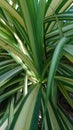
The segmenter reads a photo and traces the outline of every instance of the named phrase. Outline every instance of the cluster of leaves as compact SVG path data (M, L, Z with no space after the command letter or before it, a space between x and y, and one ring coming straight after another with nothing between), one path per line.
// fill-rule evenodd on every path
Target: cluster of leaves
M0 119L1 117L0 123L1 127L5 127L2 125L7 121L6 129L13 130L38 130L38 119L40 114L42 120L42 124L41 126L43 130L72 130L73 126L72 127L72 122L65 112L63 108L58 102L58 92L59 90L72 108L73 108L73 103L72 99L70 95L73 91L73 11L69 12L69 8L73 1L63 0L62 2L57 0L16 0L12 1L8 0L0 0Z

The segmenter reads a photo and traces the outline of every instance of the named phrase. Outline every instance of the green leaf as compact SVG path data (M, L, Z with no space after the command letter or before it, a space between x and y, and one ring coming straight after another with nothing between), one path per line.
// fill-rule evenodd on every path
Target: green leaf
M57 18L60 20L65 20L63 19L68 20L73 20L73 14L71 13L69 13L65 12L64 14L64 12L60 14L57 14ZM56 21L55 16L56 15L52 15L50 16L45 18L44 22L47 23L50 21Z
M59 84L58 87L61 92L71 107L73 107L73 102L68 93L65 89L63 85L61 84Z
M9 128L11 124L14 116L14 96L13 96L10 101L9 108L9 113L8 122L8 126Z
M4 39L1 39L0 37L0 46L4 49L9 51L15 54L15 55L20 57L24 62L25 63L26 61L26 64L30 67L28 68L32 68L31 69L37 76L38 78L38 75L36 71L36 69L33 64L29 57L25 55L23 54L25 53L23 53L16 47L10 44L9 43L9 42Z
M55 80L56 79L64 83L64 84L73 85L73 78L69 78L61 76L55 76Z
M23 15L24 21L26 24L27 29L28 33L29 41L30 39L30 44L32 52L32 56L33 56L34 63L40 76L41 76L42 68L42 52L43 36L43 21L45 10L45 0L40 0L39 2L37 1L31 0L33 1L25 0L26 1L22 0L23 1L19 0L19 5L20 3L22 13Z
M0 76L0 87L3 85L9 80L16 74L18 73L16 72L19 72L23 69L21 67L17 67L7 72Z
M39 112L39 108L38 105L40 101L40 91L39 86L36 86L23 100L15 116L12 124L10 128L12 130L17 130L15 129L19 130L22 129L20 130L25 130L23 129L27 130L31 129L29 130L34 130L34 128L37 130L37 124L37 120L35 120L34 119L35 115L36 117L36 119L38 119L37 117L38 117L37 113ZM35 124L36 124L36 126L34 125ZM33 119L33 123L32 122Z
M57 107L55 106L48 100L47 104L46 113L47 115L48 113L48 118L47 119L49 118L49 121L48 119L47 121L49 125L51 125L52 130L56 129L57 130L65 129L65 127L61 120L60 121L59 115L57 111ZM45 97L46 97L45 93L43 93L44 102L45 104Z
M73 45L66 45L64 49L65 50L64 54L73 64Z
M64 37L63 37L58 44L55 49L51 63L48 77L48 80L47 87L48 85L47 90L47 94L46 92L47 96L46 94L46 99L47 101L49 97L50 100L51 88L54 77L55 74L60 60L62 55L64 46L68 41L68 39Z
M4 100L10 96L14 95L16 92L20 90L23 86L19 86L19 87L13 89L1 95L0 96L0 102L4 101Z
M17 19L17 20L24 28L26 30L23 20L19 14L8 4L5 0L0 0L0 7L1 7L8 11L10 14L11 15Z
M60 116L64 122L64 123L67 127L67 130L72 130L73 126L73 125L68 118L60 108L58 108L58 113L59 111Z
M9 104L7 104L7 107L3 116L0 120L0 126L1 130L7 127L8 126L8 122L9 110Z

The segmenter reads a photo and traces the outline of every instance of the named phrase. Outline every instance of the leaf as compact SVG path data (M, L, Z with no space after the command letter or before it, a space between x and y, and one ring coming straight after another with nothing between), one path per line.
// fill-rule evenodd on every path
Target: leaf
M8 122L9 110L9 104L7 104L7 107L3 116L0 120L0 129L2 130L8 126Z
M68 118L60 108L58 108L58 113L59 111L60 116L64 122L64 123L67 127L67 130L72 130L73 126L73 125Z
M20 57L25 63L26 61L26 63L29 67L29 69L30 67L32 71L38 76L36 69L33 64L29 57L25 55L23 54L25 53L23 53L16 47L10 44L9 43L9 42L4 39L1 39L0 37L0 46L4 49L9 51Z
M67 101L72 108L73 106L73 102L68 93L65 89L65 87L60 83L58 86L59 89Z
M73 64L73 45L66 45L64 49L65 50L64 54Z
M48 116L47 120L48 118L49 120L48 119L47 122L50 126L51 125L52 130L56 130L54 129L58 130L65 129L65 127L61 120L60 121L59 115L57 111L57 107L55 106L48 100L47 103L46 113ZM43 91L43 96L44 100L43 98L45 104L45 99L46 95ZM44 109L45 109L45 108L44 107ZM48 128L49 128L49 127L48 126Z
M42 68L42 52L43 36L43 21L45 10L45 0L40 0L39 2L37 1L31 0L33 1L25 0L26 1L22 0L23 1L19 0L19 2L23 16L24 21L26 24L27 29L28 33L29 41L30 39L30 44L32 52L32 56L33 56L34 63L40 76L41 76Z
M18 73L16 72L20 72L22 69L21 67L17 67L7 72L0 76L0 88L2 86L9 80L16 74Z
M56 14L58 19L61 20L65 20L63 19L68 20L73 20L73 14L68 12L64 12L62 13ZM52 15L50 16L45 18L44 22L47 23L50 21L56 21L55 16L56 15Z
M8 122L8 126L9 128L11 124L14 116L14 96L13 96L10 101L9 108L9 113Z
M23 86L19 86L19 87L13 89L1 95L0 96L0 102L4 101L4 100L10 96L14 95L17 91L21 89Z
M46 99L47 101L49 97L50 100L51 88L54 77L55 73L56 73L57 67L58 65L63 52L64 45L68 42L68 39L64 37L59 41L59 42L55 49L51 63L48 77L48 81L47 85L48 87L47 88Z
M8 11L10 14L11 15L17 19L17 20L24 28L26 30L23 20L19 14L8 4L5 0L0 0L0 7L1 7Z
M38 115L40 104L39 106L40 102L40 98L41 100L40 94L40 90L39 86L36 86L23 100L16 114L15 115L13 122L10 128L10 130L17 130L15 129L20 130L20 129L22 130L26 129L24 130L30 130L28 129L32 130L36 129L37 130L37 120L35 119L38 119ZM32 122L33 119L33 124ZM34 118L35 117L37 118Z
M69 78L61 76L55 76L55 80L56 79L64 83L64 84L73 85L73 78Z

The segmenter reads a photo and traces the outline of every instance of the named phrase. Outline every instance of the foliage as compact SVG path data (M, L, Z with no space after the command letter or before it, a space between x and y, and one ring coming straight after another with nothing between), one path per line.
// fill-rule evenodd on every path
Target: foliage
M16 130L38 130L38 123L39 115L41 115L42 121L42 130L72 130L73 126L71 121L63 107L57 102L59 101L58 96L58 91L60 91L67 101L69 105L73 108L73 103L72 99L69 94L73 92L73 9L70 13L70 6L73 0L67 1L69 0L63 0L62 2L57 0L15 0L10 2L10 0L0 0L0 108L1 106L0 116L1 120L0 123L1 127L5 121L7 121L7 125L5 129Z

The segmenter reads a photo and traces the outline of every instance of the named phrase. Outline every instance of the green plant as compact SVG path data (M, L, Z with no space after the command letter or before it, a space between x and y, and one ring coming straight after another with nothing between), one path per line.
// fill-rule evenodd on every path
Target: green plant
M12 4L10 4L10 0L0 0L0 103L1 103L0 107L5 108L0 111L1 122L1 126L8 118L8 123L6 129L13 130L38 130L38 119L40 114L42 118L42 126L41 126L43 130L73 130L72 122L63 108L58 102L58 91L60 91L67 101L72 108L73 106L73 102L69 94L73 92L73 35L73 11L71 14L69 11L69 7L73 1L63 0L62 2L57 0L18 0L12 1Z

